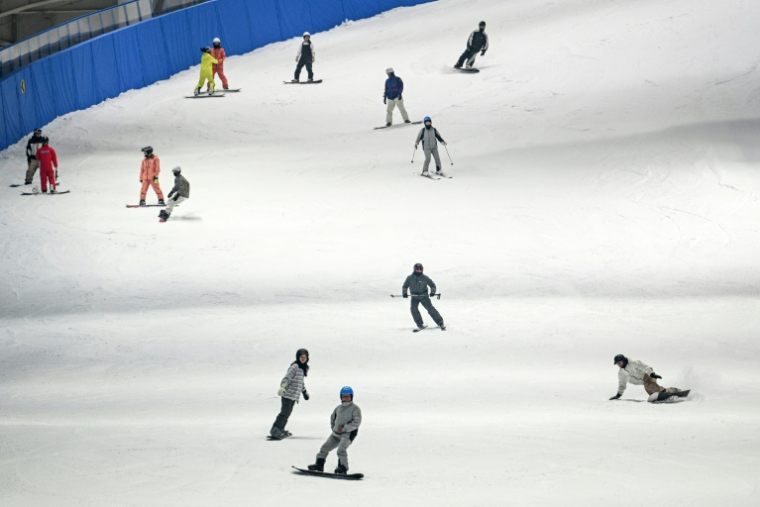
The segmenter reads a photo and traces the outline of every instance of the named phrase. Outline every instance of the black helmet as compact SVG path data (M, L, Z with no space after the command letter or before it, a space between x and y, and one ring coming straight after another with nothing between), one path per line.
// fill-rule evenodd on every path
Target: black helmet
M424 271L424 268L422 264L420 263L416 263L414 266L414 270L417 271Z
M612 364L617 364L618 362L623 361L624 365L624 367L627 366L628 362L628 358L622 354L619 354L614 357L614 363Z
M173 168L172 171L174 175L179 175L181 172L181 167L179 166L177 166Z
M486 22L485 21L482 21L479 23L479 27L484 27L486 26Z
M40 128L35 128L34 133L34 135L40 136L42 133L42 129Z
M307 349L303 348L300 348L296 353L296 357L295 355L296 361L299 361L300 356L304 353L307 357L307 361L305 362L308 362L309 358L309 353Z
M151 156L153 153L153 149L151 146L147 146L141 149L141 150L145 155L147 157Z
M43 137L42 140L42 144L46 145L49 144L49 138L47 137Z
M205 46L201 48L200 47L201 52L206 53L210 52L210 47L206 46Z

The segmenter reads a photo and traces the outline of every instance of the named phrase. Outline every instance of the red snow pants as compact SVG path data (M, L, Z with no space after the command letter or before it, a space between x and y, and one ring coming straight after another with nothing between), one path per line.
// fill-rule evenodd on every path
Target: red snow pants
M52 190L56 190L55 170L52 166L48 167L44 167L44 164L40 169L41 184L41 188L42 192L46 192L48 188L48 181Z

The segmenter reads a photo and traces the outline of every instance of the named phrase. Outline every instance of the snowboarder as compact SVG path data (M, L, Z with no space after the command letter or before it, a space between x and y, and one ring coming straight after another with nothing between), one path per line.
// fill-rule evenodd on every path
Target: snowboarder
M447 145L436 129L432 127L432 121L430 117L424 117L424 126L419 133L416 139L415 146L415 151L421 141L425 155L425 161L423 167L422 175L427 176L432 154L435 159L436 165L436 173L441 174L441 162L438 150L438 140L445 146Z
M291 436L291 433L284 429L295 405L300 399L301 394L307 402L310 397L303 381L308 374L309 367L308 363L309 359L309 350L301 348L296 353L296 359L291 364L281 382L278 394L281 398L281 409L270 431L270 436L275 439L279 439Z
M172 169L175 179L173 188L168 195L169 199L169 203L166 208L159 212L159 217L165 222L170 216L175 206L189 198L190 186L188 180L181 175L181 167L178 166ZM158 204L164 204L161 200Z
M411 291L411 313L417 327L421 330L425 328L418 306L420 303L427 310L430 316L440 328L441 330L445 330L444 321L439 313L433 306L430 298L436 295L436 286L432 279L423 274L424 269L422 263L416 263L412 274L407 277L402 287L402 294L403 298L408 298ZM429 297L427 290L429 286L430 293Z
M323 472L326 458L333 449L337 448L338 465L334 471L337 474L346 474L349 468L347 450L357 436L359 427L362 421L361 408L353 403L354 392L350 386L345 386L340 391L341 404L335 408L330 418L331 434L322 446L316 457L316 463L308 466L308 470Z
M484 20L479 23L479 29L472 32L468 40L467 47L460 57L455 66L456 69L461 69L463 64L467 62L467 68L472 68L479 51L481 56L484 56L489 47L488 36L485 32L486 24Z
M141 150L144 154L144 158L141 165L140 176L140 181L142 185L139 204L143 205L147 204L145 200L148 188L151 185L158 198L158 205L164 205L164 197L159 184L160 160L153 152L152 146L146 146Z
M305 66L307 70L309 82L313 81L313 74L312 65L315 61L315 48L311 41L309 32L305 32L303 35L303 41L299 48L295 61L298 63L295 72L293 82L298 82L300 79L300 74L303 67Z
M210 49L208 46L200 48L202 53L200 69L200 79L194 91L194 95L199 96L202 87L207 81L209 90L207 94L212 95L215 93L215 86L213 70L213 65L220 62L210 54Z
M394 68L389 68L385 70L388 77L385 83L384 104L387 104L386 125L389 128L392 124L393 110L397 105L401 113L403 119L405 123L410 123L407 112L404 106L402 95L404 86L402 79L395 75Z
M614 363L620 368L618 373L619 381L618 393L609 400L615 400L620 398L624 392L628 383L644 386L646 392L650 395L648 399L651 402L665 399L671 395L681 392L679 388L664 388L658 385L657 380L663 377L655 374L653 368L637 360L630 360L622 354L619 354L614 357Z
M42 145L43 139L41 127L34 130L33 136L29 138L26 148L26 155L28 164L25 179L25 185L32 184L34 176L39 166L39 162L36 156L37 149Z
M50 192L55 194L56 190L56 179L58 163L57 158L57 154L53 148L49 146L49 140L47 137L43 137L42 146L36 150L36 157L40 166L41 190L43 193L47 193L48 181L51 185Z
M211 56L219 62L212 65L212 77L214 77L218 74L223 86L224 91L229 89L227 78L224 73L224 61L226 57L225 49L221 46L221 42L219 38L213 38L213 46L210 51ZM210 91L210 86L206 91Z

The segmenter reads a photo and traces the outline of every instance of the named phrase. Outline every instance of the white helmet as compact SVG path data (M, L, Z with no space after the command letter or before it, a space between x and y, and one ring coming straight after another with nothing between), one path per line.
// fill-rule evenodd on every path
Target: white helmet
M218 38L214 38L213 41L214 44L220 44L221 42L219 38L217 37Z
M310 33L308 32L304 32L303 37L309 36L310 38Z
M394 69L391 67L390 67L386 69L386 74L389 74L394 73Z

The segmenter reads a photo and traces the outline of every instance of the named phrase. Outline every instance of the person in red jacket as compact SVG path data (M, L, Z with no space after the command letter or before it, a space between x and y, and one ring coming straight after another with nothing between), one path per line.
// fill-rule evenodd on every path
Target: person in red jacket
M224 73L224 61L226 57L225 49L221 47L221 42L219 38L213 38L213 46L210 52L211 56L217 60L219 64L213 64L212 68L213 76L218 75L222 83L224 91L229 89L227 78Z
M142 148L145 157L142 162L140 174L140 181L142 184L139 204L143 205L147 204L145 200L147 192L149 186L152 186L158 198L158 205L165 205L164 197L159 184L158 176L160 172L160 159L153 154L153 148L150 146Z
M42 142L42 146L37 149L36 153L36 157L39 162L40 167L41 189L43 193L47 193L48 183L50 183L50 193L56 193L56 179L55 175L58 167L57 155L54 149L49 146L49 140L47 137L43 137Z

